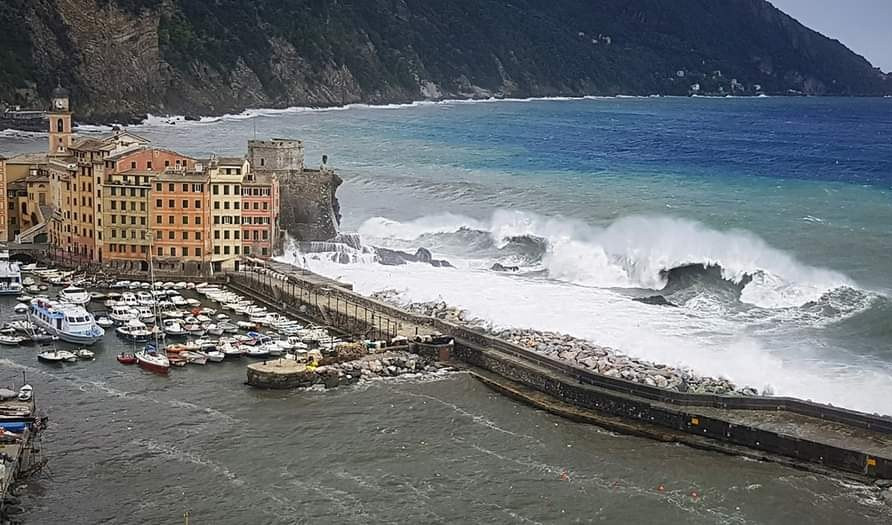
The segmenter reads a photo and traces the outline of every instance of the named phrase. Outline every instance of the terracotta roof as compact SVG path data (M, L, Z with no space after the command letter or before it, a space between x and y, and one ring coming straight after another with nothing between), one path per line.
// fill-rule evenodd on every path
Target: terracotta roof
M245 161L244 157L219 157L217 159L218 165L235 166L242 166Z

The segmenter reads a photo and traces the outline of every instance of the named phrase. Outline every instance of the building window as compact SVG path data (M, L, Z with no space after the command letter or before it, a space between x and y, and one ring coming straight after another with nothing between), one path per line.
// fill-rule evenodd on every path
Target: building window
M201 248L195 248L195 255L196 257L200 257L202 255Z
M183 257L187 257L188 255L188 247L182 247L182 255Z
M174 224L174 217L175 216L172 215L168 216L168 224Z
M218 230L214 230L214 238L215 240L219 240L220 238L220 231Z
M265 160L266 159L262 158L260 160L260 165L261 167L264 166L265 162Z
M214 209L220 209L220 205L219 201L214 201Z
M264 247L263 247L261 252L263 256L267 256L268 254L268 248Z
M195 225L201 225L201 218L200 216L196 216L194 222Z
M172 256L176 256L176 249L175 247L171 247L170 250L170 255Z
M223 204L225 205L223 206L226 210L230 209L230 203L229 201L225 201Z
M235 255L239 255L240 253L240 246L234 246L234 253Z
M239 201L235 201L234 204L234 209L240 209L240 203Z
M258 202L254 202L253 204L253 208L254 210L258 210L259 208L259 204Z
M250 246L246 245L244 248L244 254L246 255L250 255L251 251Z
M160 215L156 215L156 224L162 224L162 216Z
M224 230L223 234L223 238L226 240L229 240L230 238L230 234L229 230Z
M235 230L234 233L234 239L239 240L240 238L240 230Z
M195 206L193 206L197 209L200 209L201 207L201 201L199 200L195 200Z
M187 215L183 215L182 219L182 223L185 225L188 225L188 217Z
M160 208L159 209L163 207L163 201L160 199L156 199L156 208Z
M212 187L212 194L217 195L219 194L219 185L217 184L213 184Z
M136 169L137 162L133 161L132 160L130 168L132 169Z
M223 252L225 255L229 255L230 253L230 247L229 245L225 245L223 248Z
M157 250L157 255L159 256L163 256L163 249L162 247L158 247Z
M159 192L162 191L162 184L160 183L156 183L155 188L155 190Z
M174 192L174 185L173 183L169 183L168 187L168 191L170 192Z
M59 118L57 122L57 132L62 133L64 132L64 126L63 119Z
M146 165L146 169L148 170L152 170L152 161L147 161Z
M172 209L173 208L175 207L174 201L173 199L169 199L168 203L168 207Z
M184 241L189 239L188 231L184 231L183 234L183 239Z
M170 165L170 161L169 160L165 160L164 162L164 166L167 167L171 166Z
M182 184L182 192L184 192L184 193L189 191L189 185L187 184Z
M262 233L262 239L264 240L268 240L268 232L267 230L263 230Z
M174 240L175 236L175 232L173 230L169 230L168 232L168 236L169 240Z
M188 203L189 201L184 199L183 201L182 199L182 207L183 209L187 209L188 207Z
M111 206L111 210L116 210L116 202L115 200L111 200L110 204Z
M215 255L219 255L220 253L220 247L219 245L215 245L214 248L214 253Z
M264 210L267 210L268 208L268 202L263 202L263 206L262 206Z
M224 184L223 187L223 195L229 195L229 192L230 188L228 184Z

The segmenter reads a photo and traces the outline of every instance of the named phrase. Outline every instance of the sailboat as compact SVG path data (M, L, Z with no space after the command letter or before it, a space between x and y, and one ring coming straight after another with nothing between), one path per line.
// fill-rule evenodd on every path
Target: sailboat
M149 371L161 374L168 374L171 366L169 359L163 349L159 349L158 339L160 330L153 330L154 338L154 343L146 344L143 350L136 352L135 356L138 366ZM149 255L150 285L154 290L154 271L152 255L154 250L152 243L153 236L151 231L149 231L150 246L148 251ZM160 326L158 312L157 300L152 307L156 321Z

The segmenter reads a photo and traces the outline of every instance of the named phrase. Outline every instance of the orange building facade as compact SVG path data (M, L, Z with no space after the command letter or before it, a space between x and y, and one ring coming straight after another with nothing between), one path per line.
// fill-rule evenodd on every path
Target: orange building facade
M153 184L150 196L153 259L158 270L186 274L208 274L212 251L209 176L204 172L173 169L158 175Z

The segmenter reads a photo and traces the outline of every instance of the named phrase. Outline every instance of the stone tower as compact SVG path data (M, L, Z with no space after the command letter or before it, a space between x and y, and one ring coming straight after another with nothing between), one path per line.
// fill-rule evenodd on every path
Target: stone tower
M68 91L59 85L51 94L51 106L48 113L49 127L48 156L65 156L69 154L68 150L72 141L72 116L69 105L69 95Z
M299 173L304 170L304 153L302 141L286 139L274 139L270 140L248 140L248 160L253 170L261 172L275 172L282 175L294 172Z

